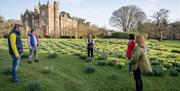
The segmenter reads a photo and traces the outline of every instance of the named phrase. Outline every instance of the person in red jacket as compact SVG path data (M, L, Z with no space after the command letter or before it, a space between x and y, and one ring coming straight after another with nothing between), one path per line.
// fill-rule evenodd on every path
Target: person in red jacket
M133 50L135 46L135 43L136 45L134 38L135 40L135 36L133 34L129 34L129 39L127 47L126 55L128 58L130 60L133 54ZM129 65L129 72L133 71L131 69L131 65Z

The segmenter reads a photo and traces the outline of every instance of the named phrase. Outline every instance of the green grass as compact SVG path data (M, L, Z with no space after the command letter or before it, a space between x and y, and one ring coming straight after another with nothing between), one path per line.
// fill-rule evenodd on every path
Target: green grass
M149 40L152 42L156 42L169 48L176 48L174 49L179 48L180 48L180 42L177 40L165 40L161 41L155 40Z
M82 60L80 60L78 56L74 56L70 54L69 55L60 53L58 53L58 57L54 59L49 59L47 58L48 54L45 52L41 52L39 55L40 62L38 63L33 62L32 64L28 64L27 62L27 58L21 60L20 67L18 71L18 75L22 78L22 82L15 83L11 83L10 80L10 75L5 75L1 72L3 68L10 67L11 67L11 59L6 48L1 48L0 51L0 91L25 91L27 82L33 80L38 80L41 84L43 88L43 91L134 91L135 89L133 75L128 73L127 70L128 69L127 65L123 66L121 70L115 67L107 66L98 66L97 64L98 60L95 60L91 62L85 62ZM143 74L144 90L145 91L180 91L180 76L176 77L171 76L169 75L169 71L166 71L165 76L161 77L157 77L153 76L154 77L144 76ZM84 67L88 66L89 65L93 65L96 69L95 73L90 74L86 73L83 72ZM53 73L47 74L43 74L41 71L47 67L49 67L49 68L53 67L54 69ZM109 78L109 74L113 73L117 74L117 80L113 80ZM67 46L64 50L66 51L71 49ZM174 46L172 47L170 44L169 48L173 48ZM123 58L122 58L119 60L127 60ZM109 48L116 44L112 44L114 45L109 45L110 47ZM96 46L100 46L101 43L100 43ZM78 42L82 40L80 40L75 41ZM177 40L175 44L178 44ZM108 57L109 60L112 57ZM175 45L178 46L180 45Z

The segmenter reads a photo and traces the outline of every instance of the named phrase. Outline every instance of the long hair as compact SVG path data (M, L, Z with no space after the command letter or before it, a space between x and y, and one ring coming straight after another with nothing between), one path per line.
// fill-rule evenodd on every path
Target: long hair
M145 46L144 38L140 35L137 35L136 38L136 42L139 47L144 48Z

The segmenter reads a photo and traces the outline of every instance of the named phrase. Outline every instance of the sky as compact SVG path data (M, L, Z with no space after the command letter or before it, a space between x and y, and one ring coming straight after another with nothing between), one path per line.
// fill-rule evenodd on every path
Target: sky
M110 28L109 22L109 18L111 17L113 11L118 9L123 6L131 5L135 5L140 8L147 14L149 20L150 19L151 19L154 12L156 12L160 9L165 8L169 10L170 10L169 17L171 21L173 21L180 20L180 0L55 0L60 2L60 10L63 11L69 12L71 15L72 16L80 17L85 19L93 24L96 24L101 27L105 27ZM33 10L34 10L34 6L38 4L39 1L43 4L46 4L48 0L4 0L0 0L0 15L4 17L6 19L20 19L21 12L22 13L24 13L26 9ZM54 0L49 0L51 4L52 2L53 4Z

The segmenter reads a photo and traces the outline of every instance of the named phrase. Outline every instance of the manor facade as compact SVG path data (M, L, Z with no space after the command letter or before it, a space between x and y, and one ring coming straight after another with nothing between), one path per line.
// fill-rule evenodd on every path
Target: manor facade
M37 31L38 35L43 37L48 36L56 38L67 37L73 37L78 38L81 36L85 35L84 32L85 30L86 32L86 27L89 26L89 22L85 22L85 19L83 19L75 17L70 17L72 16L68 13L60 10L60 6L59 2L55 1L53 2L55 3L51 4L50 3L48 0L47 4L41 4L39 1L38 6L35 6L34 11L31 11L27 9L24 14L21 14L21 20L24 27L24 33L22 34L27 34L31 29L35 29L33 30Z

